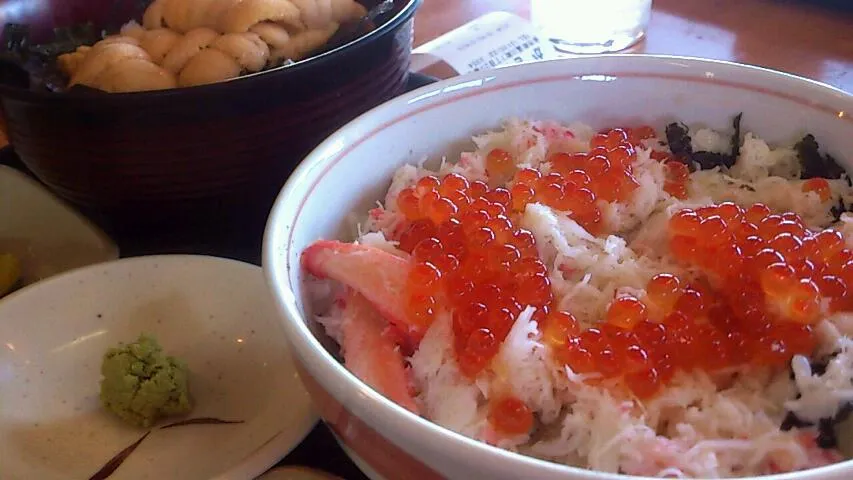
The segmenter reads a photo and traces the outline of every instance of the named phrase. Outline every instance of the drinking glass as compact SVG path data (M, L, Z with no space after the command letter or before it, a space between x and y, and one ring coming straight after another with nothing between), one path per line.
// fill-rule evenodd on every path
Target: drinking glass
M557 51L572 54L588 54L614 52L623 50L635 44L644 36L651 13L652 0L531 0L531 20L540 30L544 38L549 40Z

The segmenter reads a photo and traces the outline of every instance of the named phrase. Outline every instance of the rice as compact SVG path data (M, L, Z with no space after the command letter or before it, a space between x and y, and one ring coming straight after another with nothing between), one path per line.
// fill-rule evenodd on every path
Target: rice
M428 419L467 436L539 458L600 471L653 476L721 478L750 476L809 468L841 459L836 450L816 447L816 428L779 428L791 414L812 425L833 416L853 399L853 315L841 312L823 319L817 329L818 352L833 355L822 372L814 372L809 359L799 354L793 358L790 372L746 365L711 374L698 369L680 373L654 397L642 401L621 388L618 380L595 380L596 374L579 374L552 361L533 307L527 307L517 317L489 368L473 380L461 374L453 352L454 336L450 314L440 313L408 360L414 380L416 399ZM698 272L677 262L667 247L666 223L675 210L729 201L742 205L762 203L777 212L796 212L811 229L835 226L853 243L853 216L829 208L853 200L853 190L846 178L828 180L832 197L828 202L812 191L804 191L797 151L787 147L773 148L752 133L745 133L735 165L691 172L687 198L677 198L667 193L665 165L653 158L653 152L668 152L664 139L645 139L632 166L638 185L628 202L600 202L603 230L595 236L566 214L540 203L529 203L516 222L534 235L540 259L545 263L558 309L570 311L584 329L600 324L613 299L625 294L642 298L648 280L662 271L694 279ZM362 222L358 242L406 257L393 241L404 219L395 200L400 193L426 175L460 174L472 180L489 181L485 159L494 148L509 152L519 168L533 167L548 173L552 153L588 152L594 131L584 124L510 119L500 129L475 136L473 151L462 153L458 162L443 161L436 172L412 165L402 166L394 176L385 201ZM489 399L508 392L525 403L535 415L536 425L529 435L497 436L487 421ZM731 145L731 137L709 129L696 129L691 138L691 150L725 155ZM333 339L341 339L334 307L317 318Z

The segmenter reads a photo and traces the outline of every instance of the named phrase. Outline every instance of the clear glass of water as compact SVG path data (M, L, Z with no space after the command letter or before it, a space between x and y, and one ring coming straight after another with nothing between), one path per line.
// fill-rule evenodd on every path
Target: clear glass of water
M635 44L644 36L651 13L652 0L531 0L531 20L540 30L544 38L548 39L559 52L574 54L589 54L615 52L625 49Z

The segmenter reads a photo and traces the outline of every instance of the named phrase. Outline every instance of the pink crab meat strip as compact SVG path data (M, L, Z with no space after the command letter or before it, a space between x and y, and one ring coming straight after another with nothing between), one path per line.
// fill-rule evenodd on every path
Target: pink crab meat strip
M414 348L424 335L424 327L409 322L403 301L406 282L411 263L405 259L374 247L328 240L321 240L314 243L303 251L301 259L302 266L311 274L319 278L330 278L351 288L365 297L379 312L383 317L406 336Z
M364 296L350 289L346 297L343 311L342 330L342 347L345 366L360 379L385 396L399 405L417 414L419 410L409 391L409 383L402 354L392 338L385 334L387 323Z

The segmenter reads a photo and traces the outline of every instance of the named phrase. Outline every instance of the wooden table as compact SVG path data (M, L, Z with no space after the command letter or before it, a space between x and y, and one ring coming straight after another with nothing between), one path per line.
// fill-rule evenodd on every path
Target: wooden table
M804 76L853 92L853 13L822 7L795 0L653 0L653 13L645 40L628 51L694 56L733 61L763 66ZM490 11L508 11L529 19L530 0L425 0L416 17L416 45L422 44Z

